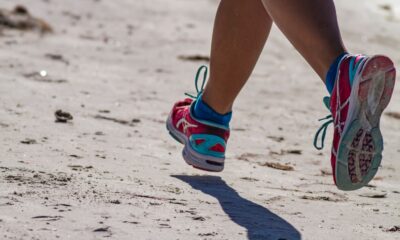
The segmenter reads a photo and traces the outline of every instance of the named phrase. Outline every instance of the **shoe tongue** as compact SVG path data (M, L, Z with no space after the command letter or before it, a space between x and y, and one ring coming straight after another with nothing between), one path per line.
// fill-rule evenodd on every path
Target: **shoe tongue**
M326 97L323 98L323 102L326 108L330 111L331 111L330 104L330 102L331 98L326 96Z

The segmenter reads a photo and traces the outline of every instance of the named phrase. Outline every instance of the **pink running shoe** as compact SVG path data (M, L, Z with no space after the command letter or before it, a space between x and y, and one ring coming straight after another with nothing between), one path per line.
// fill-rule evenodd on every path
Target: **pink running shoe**
M183 157L187 164L191 165L196 168L208 171L219 172L223 170L225 157L226 144L230 133L229 128L218 124L197 119L193 116L192 112L196 101L190 98L185 99L177 102L173 107L167 120L166 126L171 136L184 145L182 153ZM195 83L198 96L196 97L186 94L196 99L202 93L207 73L207 68L203 66L199 68L196 76ZM203 82L201 87L199 90L197 84L200 73L205 70Z
M386 108L391 98L394 88L396 71L393 63L388 57L379 55L370 57L362 56L346 55L341 60L338 66L336 82L331 97L324 98L324 102L333 114L322 120L328 120L318 131L314 140L314 144L317 149L322 149L327 127L330 123L334 123L334 132L331 156L331 162L335 184L342 190L355 190L361 188L366 185L374 178L381 163L383 147L383 141L380 129L380 118L384 109ZM318 136L322 132L322 141L320 146L317 145Z

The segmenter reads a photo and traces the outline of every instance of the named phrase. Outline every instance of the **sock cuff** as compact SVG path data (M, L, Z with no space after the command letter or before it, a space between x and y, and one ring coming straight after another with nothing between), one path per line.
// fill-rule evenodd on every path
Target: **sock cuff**
M344 57L349 54L347 52L343 52L345 53L340 54L332 63L326 75L325 81L326 87L330 95L332 92L335 84L336 78L337 70L339 63L342 59Z
M197 100L196 100L193 113L194 117L200 119L198 120L203 120L213 122L222 125L226 127L229 127L229 123L232 117L232 112L227 113L225 114L221 114L217 112L213 109L206 103L202 100L202 96L201 94Z

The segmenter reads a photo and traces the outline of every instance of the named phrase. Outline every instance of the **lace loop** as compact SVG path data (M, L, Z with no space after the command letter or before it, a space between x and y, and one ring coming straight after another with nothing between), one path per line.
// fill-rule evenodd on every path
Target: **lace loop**
M318 150L322 150L324 147L324 145L326 134L327 129L330 124L334 122L332 114L318 120L321 121L327 120L327 121L323 123L316 133L314 139L314 147ZM329 97L325 97L324 99L324 103L326 107L330 110L329 105L330 99ZM319 146L318 144L318 140L321 139ZM318 137L321 135L321 138ZM322 132L322 136L321 134Z
M208 71L208 70L207 66L203 65L201 66L200 66L196 74L195 79L195 86L197 94L196 96L192 94L188 93L185 93L185 95L191 98L196 99L201 95L204 89L205 84L207 79ZM198 84L199 82L200 76L203 71L203 77L200 87L200 89Z
M315 133L314 142L314 147L319 150L322 150L324 147L324 145L326 134L327 129L330 124L333 123L333 120L331 115L330 115L325 118L318 120L320 121L327 120L329 120L322 124L322 125L318 130L316 134ZM322 133L320 144L319 146L318 143L319 135Z

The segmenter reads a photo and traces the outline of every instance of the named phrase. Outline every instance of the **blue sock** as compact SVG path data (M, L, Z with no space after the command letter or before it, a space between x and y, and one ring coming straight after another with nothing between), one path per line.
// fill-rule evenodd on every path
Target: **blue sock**
M329 94L331 94L333 90L335 84L338 65L340 61L344 56L348 54L347 52L344 52L335 59L331 65L327 73L326 78L326 82L325 80L327 91L328 89Z
M208 121L222 125L226 127L229 127L229 123L232 117L232 112L231 112L224 114L220 114L218 113L214 110L206 103L202 100L202 96L201 96L197 99L192 113L196 119Z

